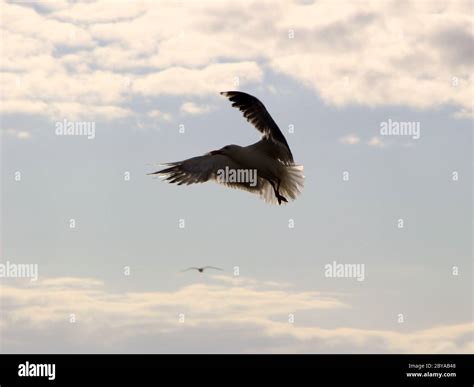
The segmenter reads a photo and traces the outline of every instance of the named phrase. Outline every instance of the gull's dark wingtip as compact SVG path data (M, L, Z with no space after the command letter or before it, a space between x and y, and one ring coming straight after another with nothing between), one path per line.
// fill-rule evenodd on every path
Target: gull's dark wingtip
M166 171L170 169L171 168L167 168L165 169L159 170L155 172L145 174L148 175L153 175L160 174L164 172L168 172ZM167 167L171 167L175 166L180 163L172 162L171 163L167 163L159 164L160 166Z
M236 94L245 94L245 93L238 91L231 90L229 91L223 91L218 94L225 96L226 97L232 96Z

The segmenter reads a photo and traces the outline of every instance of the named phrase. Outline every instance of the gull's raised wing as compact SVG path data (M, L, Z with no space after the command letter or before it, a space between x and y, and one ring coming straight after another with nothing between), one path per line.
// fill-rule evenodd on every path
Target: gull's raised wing
M293 163L293 157L286 139L273 119L266 109L262 102L255 97L246 93L237 91L228 91L219 93L227 98L232 102L232 106L238 108L243 114L246 119L258 130L263 134L264 138L280 143L284 146L284 153L281 158L284 163Z

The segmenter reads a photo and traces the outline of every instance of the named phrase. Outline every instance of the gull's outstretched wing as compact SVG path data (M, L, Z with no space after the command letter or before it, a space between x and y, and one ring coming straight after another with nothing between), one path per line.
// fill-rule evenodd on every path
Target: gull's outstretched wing
M262 133L265 139L272 140L273 142L282 144L284 150L280 158L285 164L293 164L293 157L286 139L273 119L266 109L262 102L255 97L246 93L237 91L228 91L219 93L227 98L232 102L232 106L238 108L243 113L244 117Z
M165 164L167 168L148 174L151 175L157 175L162 177L167 181L171 183L177 183L178 185L200 183L210 181L214 181L231 188L243 190L259 195L266 201L272 204L277 204L272 186L268 181L256 175L254 177L256 181L239 182L235 181L219 179L219 171L225 171L227 167L230 170L239 170L245 169L226 155L218 154L211 152L203 156L200 156L177 162ZM295 196L290 193L292 199ZM275 147L271 147L272 152Z
M217 178L218 170L223 170L227 167L231 169L239 169L240 167L230 158L224 155L213 155L209 153L205 155L196 157L181 161L165 164L168 168L149 174L152 175L159 175L165 178L165 180L179 185L186 184L202 183Z
M223 271L223 269L216 267L210 266L206 266L202 269L213 269Z
M206 182L211 180L231 188L245 190L255 194L260 194L265 200L269 201L266 194L268 190L267 185L270 186L268 182L258 176L254 176L257 181L243 181L239 182L225 179L225 173L226 169L236 171L245 169L228 156L220 154L214 154L210 153L178 162L164 164L169 167L149 174L150 175L157 175L163 177L166 181L180 185L186 184L186 185Z
M188 268L184 270L180 271L182 272L186 272L192 270L199 270L199 268L195 267L192 267Z

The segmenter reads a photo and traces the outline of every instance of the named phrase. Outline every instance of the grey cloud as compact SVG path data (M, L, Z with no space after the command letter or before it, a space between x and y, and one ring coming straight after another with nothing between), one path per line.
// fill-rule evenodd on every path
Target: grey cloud
M446 58L452 66L474 66L474 35L467 30L460 27L450 27L450 28L439 31L434 34L431 39L435 47L437 47L441 56Z

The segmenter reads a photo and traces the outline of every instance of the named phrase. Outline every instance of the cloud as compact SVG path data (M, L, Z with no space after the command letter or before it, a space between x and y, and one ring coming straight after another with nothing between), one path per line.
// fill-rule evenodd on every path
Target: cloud
M451 25L447 28L436 31L432 34L432 42L439 50L441 55L445 57L453 67L466 67L466 70L474 65L474 55L472 51L472 48L474 44L474 36L471 31L472 29L470 24L461 22L461 23ZM457 42L454 45L453 42Z
M454 114L454 117L458 119L469 119L474 116L474 109L471 108L470 110L464 109L463 109L459 111Z
M101 1L82 3L73 3L68 7L63 7L52 14L51 17L64 21L90 24L119 22L124 21L129 21L134 19L142 14L146 11L146 3L131 3L123 2L123 3L107 0L101 0Z
M150 111L146 114L151 118L163 120L168 122L172 121L172 117L170 113L163 112L157 109L153 109L155 110Z
M184 113L192 115L196 115L205 114L213 110L213 107L209 105L199 105L193 102L186 102L181 105L181 106L180 110Z
M348 134L348 135L341 137L339 140L342 144L347 145L356 145L360 143L361 139L358 135L354 134ZM378 136L373 136L367 141L367 145L373 147L384 148L387 144Z
M339 139L341 143L345 144L346 145L354 145L359 143L361 138L354 134L349 134Z
M283 282L267 281L257 280L252 278L248 278L233 276L219 275L215 275L211 277L218 281L235 286L243 286L255 288L261 287L282 288L289 288L291 284Z
M294 292L286 291L265 282L261 284L262 288L257 288L258 281L243 279L231 286L223 283L222 276L216 276L219 283L213 284L200 283L189 285L172 292L131 292L116 294L109 292L101 281L93 278L48 278L37 281L38 287L27 284L16 286L2 285L2 303L6 308L6 319L12 322L20 320L36 325L49 321L61 321L68 317L69 313L76 313L79 319L85 322L98 322L91 311L107 320L107 314L115 314L120 311L126 313L123 317L130 321L139 321L150 318L165 329L175 325L177 315L182 312L194 315L191 323L196 324L207 319L211 315L216 319L221 321L271 317L278 314L287 314L288 310L303 310L344 308L348 306L334 297L325 296L318 292ZM173 311L165 314L155 313L163 307L171 307ZM17 301L21 304L22 308L15 308ZM41 304L40 313L37 304ZM215 315L216 310L220 316Z
M26 7L31 7L34 9L38 9L43 12L50 12L64 8L66 8L70 5L68 1L66 0L45 0L41 1L41 3L32 2L30 3L26 2L20 3L17 4Z
M128 108L118 105L124 101L129 88L128 77L108 72L97 71L84 73L78 73L72 76L66 71L56 71L52 68L46 71L34 70L28 73L20 73L6 72L2 74L2 84L9 92L2 102L0 109L3 113L27 113L47 116L54 120L66 117L72 119L82 117L92 119L98 116L109 119L126 117L130 112Z
M372 147L377 147L381 148L385 147L386 144L384 143L380 137L377 136L373 136L367 143L368 145Z
M113 119L125 117L131 114L131 110L112 105L95 105L73 102L62 102L56 101L52 102L44 101L37 101L25 99L15 99L6 101L0 105L0 112L7 113L12 113L33 114L46 116L55 121L61 120L65 118L72 120L83 118L90 120L94 120L98 118Z
M218 275L204 283L195 283L170 291L119 292L108 289L102 281L92 278L61 277L40 279L36 282L3 282L0 297L2 308L0 323L2 328L3 350L9 352L53 351L68 352L80 351L89 352L201 352L320 352L349 351L453 353L471 351L474 345L468 336L474 331L471 323L437 327L409 332L341 327L325 328L298 324L298 313L343 310L349 307L341 298L312 291L295 291L289 286L243 278L235 278ZM61 340L49 340L49 344L43 343L41 339L57 337L60 330ZM295 323L289 323L289 313L296 315ZM75 315L76 323L69 323L71 313ZM217 336L221 338L217 341L211 339Z
M472 35L469 1L427 2L405 2L401 5L391 2L366 3L362 12L359 3L348 3L343 7L328 1L312 2L252 2L245 7L230 2L188 3L184 5L166 1L157 6L152 2L129 3L93 2L45 4L41 7L7 3L2 4L3 21L2 88L9 90L19 76L25 79L21 86L1 98L8 103L12 100L27 100L30 105L38 101L55 104L75 101L84 116L91 105L101 104L115 107L116 114L105 115L111 119L122 117L130 100L141 96L152 97L170 95L183 97L215 95L219 91L236 87L237 77L241 88L264 82L267 70L281 73L313 90L327 103L338 106L356 104L367 106L400 105L426 109L447 105L457 107L456 118L466 118L472 114ZM41 114L45 109L34 109L36 114ZM131 85L126 84L127 78L132 80Z
M285 45L285 52L272 60L273 67L283 73L293 77L319 92L326 102L340 106L353 103L370 106L389 105L403 105L421 108L430 108L446 104L464 108L472 106L466 91L472 86L472 76L464 64L466 57L466 48L472 40L472 34L467 27L471 22L461 13L468 10L468 2L448 2L443 8L436 2L405 2L403 7L395 7L393 2L368 3L361 14L359 4L347 4L342 13L337 5L326 2L318 2L311 5L297 7L294 13L288 13L283 21L290 18L299 20L300 35L296 27L295 38ZM454 52L447 57L437 39L440 34ZM450 78L456 74L466 83L458 90L452 87ZM446 30L457 31L446 36ZM316 16L325 14L325 20ZM461 45L456 45L459 38ZM315 22L309 21L312 16ZM337 43L332 42L333 36Z
M7 128L9 129L4 129L2 130L2 134L6 134L6 135L14 137L20 140L27 140L31 139L32 136L30 132L26 131L19 130L11 128Z
M435 354L444 353L471 353L474 348L474 343L472 336L474 329L471 323L464 323L430 328L411 332L400 332L392 330L384 330L345 328L326 329L317 327L303 327L294 330L293 334L300 342L298 347L300 352L310 352L317 344L325 341L330 343L330 346L335 346L343 348L342 343L350 343L357 348L354 352L373 353L431 353ZM273 328L268 327L271 334L277 335L282 333L282 324L271 323Z
M95 43L87 30L83 28L70 23L65 23L54 19L49 16L38 13L33 9L16 4L2 2L2 7L3 29L12 33L16 34L36 40L41 45L43 41L52 48L57 46L76 47L90 47ZM11 37L7 36L7 41Z
M237 63L227 63L215 64L199 69L192 69L181 67L175 67L146 75L135 80L132 85L134 92L147 96L174 95L196 95L200 96L208 94L217 95L220 91L235 88L235 82L244 85L253 82L260 82L263 74L259 66L254 62L239 62Z

